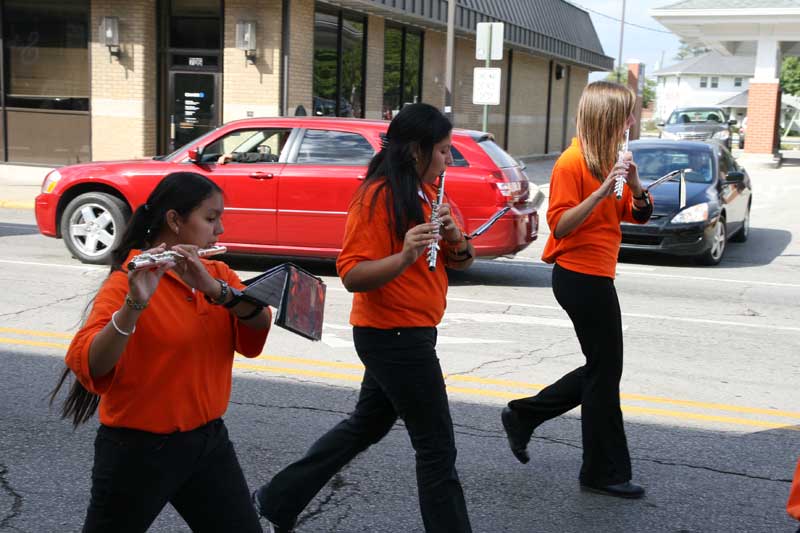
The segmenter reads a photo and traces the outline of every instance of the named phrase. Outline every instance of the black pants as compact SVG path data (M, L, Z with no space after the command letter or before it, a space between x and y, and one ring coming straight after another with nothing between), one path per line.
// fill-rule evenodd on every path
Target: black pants
M625 482L631 479L631 466L620 406L619 390L623 361L623 343L620 308L612 278L582 274L568 270L556 264L553 269L552 284L554 295L573 323L586 363L539 392L536 396L511 401L508 405L523 422L529 423L531 431L540 424L580 405L582 414L583 463L579 479L585 483L603 485Z
M83 532L129 533L146 531L167 503L171 503L194 532L224 533L235 532L257 533L263 531L251 502L247 485L223 421L218 419L192 431L161 435L136 430L101 426L96 437L91 497Z
M357 404L351 416L334 427L313 444L304 457L277 474L259 493L263 510L272 523L285 527L291 527L300 513L331 478L358 454L384 437L394 424L398 416L404 421L416 454L416 471L420 508L426 532L471 532L462 489L455 469L456 451L452 425L442 372L435 350L436 328L408 328L389 330L356 327L353 332L356 349L359 357L366 367Z

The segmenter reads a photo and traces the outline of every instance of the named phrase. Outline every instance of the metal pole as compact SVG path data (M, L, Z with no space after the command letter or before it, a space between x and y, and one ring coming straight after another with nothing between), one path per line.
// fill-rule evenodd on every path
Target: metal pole
M486 47L487 53L485 61L485 67L489 68L491 64L492 46L492 31L493 27L490 23L489 27L488 38L488 46ZM488 105L484 103L483 110L483 118L482 131L487 132L488 130Z
M620 30L619 55L618 56L617 83L621 83L622 66L623 40L624 36L625 14L626 0L622 0L622 12Z
M454 50L455 32L454 27L456 7L457 0L448 0L447 26L446 49L445 96L445 102L444 113L452 122L454 117L453 108L453 97L452 93L454 74Z

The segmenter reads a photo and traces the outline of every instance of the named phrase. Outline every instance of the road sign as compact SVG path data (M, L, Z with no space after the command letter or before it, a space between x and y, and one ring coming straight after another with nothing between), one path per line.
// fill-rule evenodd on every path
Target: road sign
M494 22L490 23L486 22L477 24L476 37L476 59L481 60L501 60L503 56L504 23L500 22Z
M473 104L480 105L499 105L501 93L501 76L502 72L500 68L494 68L474 67L473 90Z

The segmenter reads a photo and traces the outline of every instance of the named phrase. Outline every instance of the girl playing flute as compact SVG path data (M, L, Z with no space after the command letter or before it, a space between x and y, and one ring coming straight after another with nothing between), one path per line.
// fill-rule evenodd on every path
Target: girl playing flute
M249 498L249 491L222 417L230 397L234 351L252 358L260 354L269 330L269 311L238 299L238 290L244 287L236 274L222 262L199 259L197 249L212 247L222 232L223 196L218 186L198 173L181 172L167 175L134 213L118 248L113 251L110 274L97 294L87 321L73 339L66 356L67 368L53 393L52 400L70 372L77 376L61 413L77 426L90 418L99 405L100 426L96 439L91 494L83 532L145 532L166 504L171 503L193 531L254 533L263 531ZM185 258L179 262L169 261L154 269L126 271L124 267L142 248L151 253L173 250Z
M429 270L425 251L435 240L436 225L430 223L432 202L436 200L434 184L451 161L451 122L431 105L420 103L405 106L390 123L383 149L371 160L366 179L350 203L342 251L336 267L345 287L354 294L351 318L356 353L366 368L354 412L314 443L303 458L285 468L252 495L260 513L270 521L273 532L291 531L299 514L330 479L359 453L382 439L400 417L404 422L415 451L419 502L425 531L463 533L471 530L462 488L455 468L456 446L442 371L436 353L436 327L444 313L448 283L444 266L461 270L472 264L473 249L452 215L447 200L438 209L442 240L435 270Z
M519 462L529 462L527 444L537 426L580 405L583 446L583 463L579 477L581 489L618 497L639 498L645 493L642 487L631 482L631 466L620 407L619 384L622 373L623 349L620 308L614 285L615 270L621 239L620 221L643 223L649 219L652 209L650 198L643 190L630 152L618 160L617 151L626 130L636 122L633 114L635 95L622 85L600 81L587 85L578 104L577 137L557 161L552 172L547 220L551 231L542 256L544 262L553 263L552 284L554 295L573 323L586 363L542 390L536 396L512 400L501 414L511 450ZM614 199L614 186L618 175L627 179L621 200Z

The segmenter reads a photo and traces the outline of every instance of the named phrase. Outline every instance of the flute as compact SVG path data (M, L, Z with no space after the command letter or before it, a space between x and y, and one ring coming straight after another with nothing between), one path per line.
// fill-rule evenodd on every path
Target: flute
M136 271L144 269L154 269L170 261L176 262L184 259L185 257L174 251L166 251L161 253L143 253L133 257L127 265L128 271ZM198 249L197 254L201 257L207 257L224 253L227 251L226 246L211 246L213 247Z
M428 267L430 271L434 271L436 267L437 256L440 248L437 238L439 234L441 224L438 211L440 206L443 202L445 179L445 171L441 172L436 201L432 204L431 223L436 225L434 236L435 240L429 245L427 258L428 262Z
M626 182L625 178L621 176L617 176L614 188L617 200L622 198L623 188ZM624 154L628 151L629 141L629 136L630 130L626 128L625 135L625 139L623 149L618 154L618 162L622 162Z

